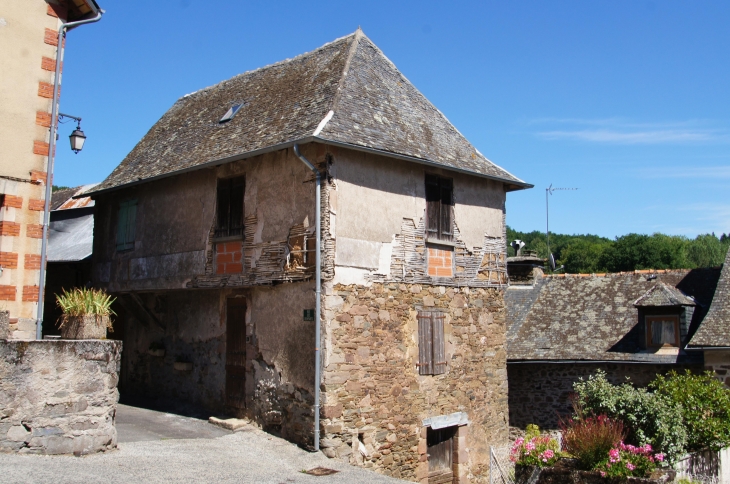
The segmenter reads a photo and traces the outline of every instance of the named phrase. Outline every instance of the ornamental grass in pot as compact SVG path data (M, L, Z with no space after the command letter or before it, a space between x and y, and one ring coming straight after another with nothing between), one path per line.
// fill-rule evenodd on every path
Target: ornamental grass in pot
M117 314L110 308L115 299L102 290L87 288L75 288L69 291L63 289L62 293L56 295L57 303L63 313L59 320L58 325L63 339L105 339L107 330L113 331L111 317Z

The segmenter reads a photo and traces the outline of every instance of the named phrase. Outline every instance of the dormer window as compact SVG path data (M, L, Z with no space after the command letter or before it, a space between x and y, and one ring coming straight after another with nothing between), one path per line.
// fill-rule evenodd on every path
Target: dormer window
M645 319L647 334L647 346L657 348L666 346L679 347L679 315L646 315Z

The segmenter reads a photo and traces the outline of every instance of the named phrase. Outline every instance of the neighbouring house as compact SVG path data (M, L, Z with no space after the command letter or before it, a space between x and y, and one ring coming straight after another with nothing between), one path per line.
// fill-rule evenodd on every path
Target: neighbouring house
M687 346L688 350L703 352L705 368L714 372L725 385L730 386L730 249L726 256L718 283L707 315L699 328L690 340Z
M546 429L558 429L559 415L571 414L572 409L570 399L574 382L603 370L612 384L624 383L627 376L635 386L646 386L658 374L687 368L693 371L701 371L703 366L702 354L685 350L687 343L698 328L702 331L720 274L719 268L684 270L647 270L610 274L543 274L537 258L532 265L532 272L528 272L524 260L519 266L519 276L506 290L510 426L523 428L532 422Z
M243 74L178 99L105 181L86 194L95 199L94 283L116 295L124 308L124 353L120 386L123 395L185 403L211 413L229 412L250 417L269 430L311 449L314 442L315 348L322 350L320 443L325 453L390 475L423 482L460 482L488 471L490 445L505 445L508 439L504 291L506 286L505 201L507 192L532 187L483 157L446 119L360 30L308 53ZM294 152L294 146L321 171L322 312L315 316L315 189L313 173ZM315 341L315 319L322 321L321 341Z
M97 184L91 184L57 191L52 194L47 255L46 290L44 296L44 316L43 335L59 335L60 331L55 325L62 313L56 303L56 295L64 289L71 289L75 287L85 287L91 284L94 214L94 201L88 197L72 198L92 188Z
M0 226L0 303L10 312L10 337L16 339L35 339L39 290L41 247L51 120L53 90L59 27L61 22L81 20L96 14L98 6L94 0L3 0L0 14L0 106Z

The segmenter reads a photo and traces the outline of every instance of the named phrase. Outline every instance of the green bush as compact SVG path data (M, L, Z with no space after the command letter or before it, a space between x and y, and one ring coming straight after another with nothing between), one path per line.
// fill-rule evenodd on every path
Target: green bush
M714 377L711 371L701 375L694 375L687 370L685 374L678 374L673 371L666 377L660 375L649 385L657 394L667 397L680 408L683 420L688 435L687 450L692 451L697 451L709 448L716 451L730 444L730 390Z
M656 451L664 453L669 461L673 462L685 452L687 433L684 426L681 411L670 398L663 394L651 393L645 389L637 389L628 383L613 385L607 380L605 372L600 370L586 381L582 380L573 384L580 403L588 416L606 415L610 418L622 421L627 432L626 442L639 446L650 444Z

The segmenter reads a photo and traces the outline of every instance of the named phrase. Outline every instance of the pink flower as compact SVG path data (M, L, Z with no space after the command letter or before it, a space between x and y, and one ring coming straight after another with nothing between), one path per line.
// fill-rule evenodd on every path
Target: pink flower
M525 447L525 448L527 451L531 451L535 449L535 444L532 442L528 442Z
M611 449L609 452L609 460L612 464L613 463L620 461L620 454L618 449Z
M548 449L544 452L544 456L548 458L549 459L553 458L554 456L555 455L553 450L549 449Z
M658 453L654 455L654 457L655 459L661 462L664 461L665 455L661 453Z
M606 472L602 471L600 471L600 473L602 477L606 477Z
M629 462L627 462L626 465L627 469L633 471L635 468L635 466Z

